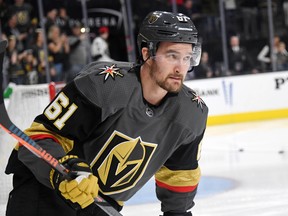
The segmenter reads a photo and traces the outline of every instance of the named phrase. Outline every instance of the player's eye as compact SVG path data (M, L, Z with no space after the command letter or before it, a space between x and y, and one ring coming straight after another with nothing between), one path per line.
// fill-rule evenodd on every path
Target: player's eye
M164 56L169 60L178 60L179 58L180 57L176 54L172 53L169 53Z

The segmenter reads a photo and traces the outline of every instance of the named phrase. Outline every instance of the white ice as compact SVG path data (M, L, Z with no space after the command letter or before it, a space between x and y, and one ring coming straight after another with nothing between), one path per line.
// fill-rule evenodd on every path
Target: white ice
M196 206L192 208L193 216L288 216L288 119L278 119L280 120L263 121L208 127L203 143L200 164L202 171L202 178L195 201ZM153 179L148 184L131 199L124 208L122 212L123 216L157 216L161 214L159 202L155 199ZM5 204L0 205L0 215L5 215Z

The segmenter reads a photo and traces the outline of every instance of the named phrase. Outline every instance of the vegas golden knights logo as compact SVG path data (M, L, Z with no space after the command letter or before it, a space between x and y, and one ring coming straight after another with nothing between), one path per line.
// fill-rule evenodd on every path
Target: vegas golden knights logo
M151 24L152 24L158 20L159 16L160 15L156 15L154 14L150 16L148 20L148 23Z
M114 131L99 153L94 159L91 164L93 167L93 173L97 175L98 179L98 183L101 189L101 192L107 195L113 194L120 193L129 189L135 186L135 185L140 179L145 171L148 164L158 144L143 142L141 137L131 138L117 131Z

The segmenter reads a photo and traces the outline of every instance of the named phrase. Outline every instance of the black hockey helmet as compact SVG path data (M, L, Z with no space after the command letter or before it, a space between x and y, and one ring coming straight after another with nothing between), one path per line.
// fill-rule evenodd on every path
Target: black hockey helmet
M141 56L141 49L144 47L148 47L151 56L155 56L157 48L157 44L164 41L171 42L182 43L186 43L193 44L193 59L190 66L196 66L199 64L201 56L201 45L198 40L198 32L196 28L191 19L187 16L181 13L174 13L162 11L155 11L148 14L145 18L140 28L139 33L137 39L138 48Z

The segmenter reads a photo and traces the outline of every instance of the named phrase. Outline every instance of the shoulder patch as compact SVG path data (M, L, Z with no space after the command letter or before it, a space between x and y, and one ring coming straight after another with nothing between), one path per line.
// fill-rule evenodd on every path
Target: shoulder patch
M192 91L191 94L192 92L193 97L191 98L192 102L196 102L197 103L197 107L199 107L199 105L201 109L203 112L203 106L207 106L206 105L205 103L202 99L196 92Z
M116 67L116 64L112 64L111 66L105 65L104 67L98 68L101 70L98 75L104 75L104 82L106 82L110 76L114 81L115 79L115 77L118 76L123 77L124 75L120 72L120 68Z

